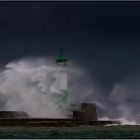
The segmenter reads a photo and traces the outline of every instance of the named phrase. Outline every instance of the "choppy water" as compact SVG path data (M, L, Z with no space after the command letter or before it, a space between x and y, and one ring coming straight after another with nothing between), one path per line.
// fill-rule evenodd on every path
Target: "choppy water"
M68 128L64 127L58 128L60 127L54 128L49 128L45 127L41 128L18 128L20 127L10 128L8 127L0 128L0 138L21 138L39 138L37 139L44 138L59 138L63 139L68 138L108 138L140 138L140 126L99 126L93 127L86 126L82 127L74 127Z

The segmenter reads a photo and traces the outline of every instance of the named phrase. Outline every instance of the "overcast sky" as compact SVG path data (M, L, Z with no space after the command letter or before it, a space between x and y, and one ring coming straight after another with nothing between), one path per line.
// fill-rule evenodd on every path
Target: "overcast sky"
M140 2L41 2L0 2L0 63L3 64L7 63L13 60L28 56L48 56L46 55L56 56L61 48L65 49L65 54L69 60L74 60L87 68L92 76L96 81L98 85L104 89L111 89L116 84L128 77L137 77L140 73Z

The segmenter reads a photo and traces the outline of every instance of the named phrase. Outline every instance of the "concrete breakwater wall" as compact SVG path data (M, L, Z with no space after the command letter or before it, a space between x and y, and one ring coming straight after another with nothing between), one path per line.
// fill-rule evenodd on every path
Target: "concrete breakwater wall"
M71 118L31 118L26 112L18 111L0 111L0 127L8 126L16 127L14 126L23 127L51 127L72 126L72 127L74 126L91 125L99 125L116 124L120 124L120 122L119 121L105 120L101 120L103 121L98 120L96 111L96 107L94 103L82 103L79 109L73 111L73 117Z

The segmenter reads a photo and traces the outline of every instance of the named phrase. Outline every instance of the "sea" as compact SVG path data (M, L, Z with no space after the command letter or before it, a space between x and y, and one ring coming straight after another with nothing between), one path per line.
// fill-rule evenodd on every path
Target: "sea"
M138 125L122 125L118 126L88 126L70 127L0 127L0 139L140 139L140 126Z

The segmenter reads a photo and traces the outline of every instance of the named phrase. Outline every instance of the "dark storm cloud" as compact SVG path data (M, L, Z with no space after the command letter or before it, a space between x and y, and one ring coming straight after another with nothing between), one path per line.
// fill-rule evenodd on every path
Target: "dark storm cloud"
M88 68L91 75L104 90L110 90L113 86L115 84L121 81L128 76L134 76L139 74L140 66L139 62L140 60L140 56L139 55L140 51L139 47L140 43L140 15L139 17L140 9L140 2L0 2L0 46L1 44L0 53L0 63L6 63L15 59L26 56L38 56L51 55L55 56L58 52L60 48L64 48L67 55L69 59L73 59L79 62L84 65Z

